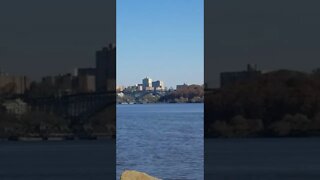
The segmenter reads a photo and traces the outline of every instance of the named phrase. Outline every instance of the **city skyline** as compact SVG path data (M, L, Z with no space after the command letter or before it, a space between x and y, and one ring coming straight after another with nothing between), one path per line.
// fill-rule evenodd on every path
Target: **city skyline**
M177 86L182 85L204 85L202 84L197 84L195 83L191 84L193 83L181 82L179 84L179 82L176 84L171 85L173 86L167 86L165 81L162 80L158 78L151 78L154 81L152 82L160 81L164 83L164 87L167 89L173 88L174 90ZM133 83L127 85L117 84L117 88L120 87L126 88L127 87L138 86L140 85L142 80L145 78L149 78L151 77L149 76L145 76L144 78L140 78L140 81L135 82L131 82Z
M36 89L40 87L47 87L47 90L41 90L37 93L43 93L49 96L54 94L56 95L62 93L66 94L89 93L99 92L100 93L110 92L114 92L116 87L115 74L116 59L115 58L116 48L115 44L110 44L96 51L95 62L95 67L87 67L75 68L73 72L66 72L53 75L46 74L41 76L39 80L34 80L30 79L27 75L12 74L5 72L0 69L0 90L9 89L15 94L25 95ZM52 94L51 90L56 91Z
M134 82L139 82L141 77L149 76L164 80L168 87L185 82L191 84L203 84L204 63L203 54L203 2L196 0L188 0L190 1L178 0L175 1L167 0L160 1L156 0L139 0L135 1L125 0L117 2L117 84L128 86Z

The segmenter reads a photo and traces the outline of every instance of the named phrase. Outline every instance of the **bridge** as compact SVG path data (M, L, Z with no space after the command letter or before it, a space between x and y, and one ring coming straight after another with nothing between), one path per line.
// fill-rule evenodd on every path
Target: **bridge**
M116 101L115 92L105 92L101 93L85 93L69 95L66 95L58 97L50 97L40 98L26 99L26 102L30 105L32 110L35 110L48 113L53 113L67 119L76 120L85 120L102 110L109 106L115 105Z
M159 95L159 96L163 96L168 92L166 91L135 91L133 92L122 92L125 94L130 95L134 97L139 98L144 96L148 94Z

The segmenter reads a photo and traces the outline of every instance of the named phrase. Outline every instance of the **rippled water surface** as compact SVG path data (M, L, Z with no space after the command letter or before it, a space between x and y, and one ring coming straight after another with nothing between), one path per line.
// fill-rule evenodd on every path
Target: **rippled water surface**
M123 170L132 169L145 172L163 179L203 179L203 104L148 104L144 105L117 105L117 173L118 177Z
M206 179L231 180L235 179L238 180L320 180L320 138L254 138L242 139L205 139L205 161Z
M0 180L98 180L115 179L115 140L93 140L89 141L85 140L76 140L74 141L61 141L53 142L49 141L29 142L14 142L10 141L6 142L0 142Z

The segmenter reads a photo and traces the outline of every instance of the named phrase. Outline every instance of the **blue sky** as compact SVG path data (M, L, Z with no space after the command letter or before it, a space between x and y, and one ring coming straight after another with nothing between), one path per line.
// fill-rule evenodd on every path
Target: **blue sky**
M148 76L155 80L163 80L167 87L175 87L176 84L188 83L189 84L203 84L204 61L203 52L203 25L204 21L203 16L203 0L117 0L117 85L132 85L137 83L141 83L141 79Z

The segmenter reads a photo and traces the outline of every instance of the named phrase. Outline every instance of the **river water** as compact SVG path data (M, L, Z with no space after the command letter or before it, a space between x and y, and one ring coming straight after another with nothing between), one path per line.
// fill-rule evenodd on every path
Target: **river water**
M0 142L0 180L98 180L115 179L115 160L115 140L74 140L72 141L49 141L27 142L13 142L15 141Z
M307 138L258 138L236 139L205 139L205 179L224 180L307 180L320 180L320 138L313 138L309 137Z
M117 105L117 174L119 178L121 172L125 170L135 170L142 171L162 179L175 180L182 179L186 180L191 179L203 179L203 104L143 104L139 105Z

